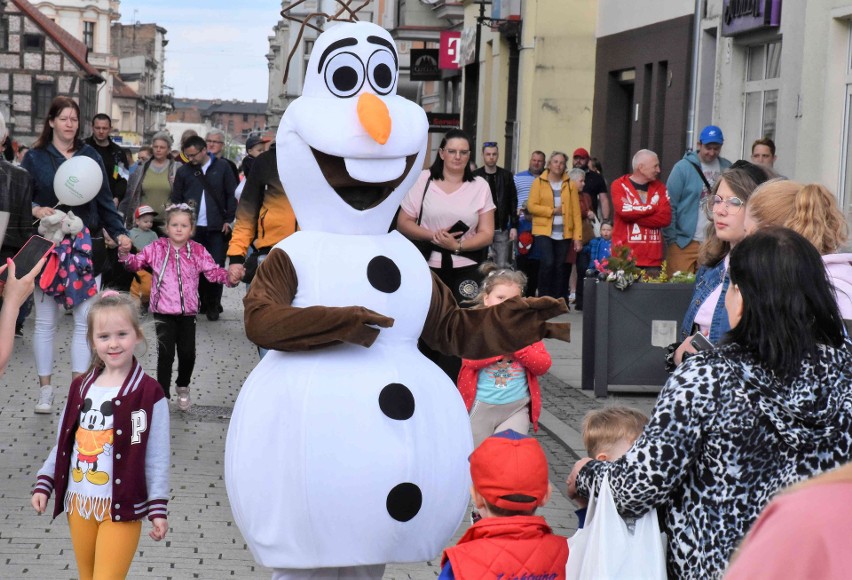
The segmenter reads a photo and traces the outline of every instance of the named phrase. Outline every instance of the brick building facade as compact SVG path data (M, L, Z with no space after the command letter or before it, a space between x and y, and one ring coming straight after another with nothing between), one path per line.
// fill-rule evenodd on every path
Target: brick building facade
M81 124L97 112L98 85L104 82L104 77L87 61L88 51L85 45L53 22L26 0L0 0L0 109L5 115L11 138L28 145L40 134L53 98L59 95L69 96L77 101L81 110Z

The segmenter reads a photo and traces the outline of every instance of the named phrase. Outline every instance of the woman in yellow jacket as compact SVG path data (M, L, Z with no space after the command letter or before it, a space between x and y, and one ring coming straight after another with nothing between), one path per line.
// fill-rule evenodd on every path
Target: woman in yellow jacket
M582 250L582 218L579 201L579 192L566 173L567 155L561 152L553 152L549 159L547 169L533 181L527 204L528 211L532 216L532 231L535 246L540 252L540 262L538 286L538 295L567 299L568 279L568 272L565 261L572 242L577 253Z

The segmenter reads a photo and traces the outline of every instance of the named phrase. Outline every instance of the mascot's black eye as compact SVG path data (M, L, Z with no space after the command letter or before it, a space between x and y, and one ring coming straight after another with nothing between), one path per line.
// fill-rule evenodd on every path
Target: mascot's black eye
M378 94L385 95L391 92L394 88L396 77L396 65L392 54L385 50L379 50L372 54L368 63L368 78L372 87Z
M329 61L325 68L325 82L330 92L339 97L345 98L353 96L360 90L364 82L364 65L356 55L346 52L335 54Z

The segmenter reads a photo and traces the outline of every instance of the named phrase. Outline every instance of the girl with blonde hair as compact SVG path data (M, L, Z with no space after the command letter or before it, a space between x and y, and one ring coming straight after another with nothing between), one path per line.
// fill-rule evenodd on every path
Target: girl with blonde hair
M834 194L823 185L814 183L805 185L790 180L773 180L762 185L752 195L746 208L745 227L749 234L760 228L773 225L786 227L795 231L807 239L821 254L843 318L852 321L852 253L839 253L848 238L848 225Z

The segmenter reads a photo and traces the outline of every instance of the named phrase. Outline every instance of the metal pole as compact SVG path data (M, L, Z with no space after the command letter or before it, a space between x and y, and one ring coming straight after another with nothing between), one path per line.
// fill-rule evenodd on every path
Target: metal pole
M694 138L694 127L696 120L697 98L699 79L699 56L701 28L701 16L702 0L695 0L695 4L693 34L693 42L692 63L691 67L692 75L690 90L688 116L686 136L686 144L687 150L691 149L696 142Z

